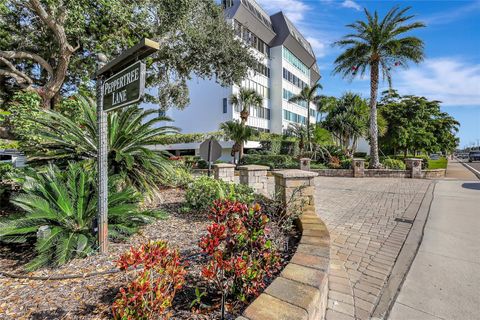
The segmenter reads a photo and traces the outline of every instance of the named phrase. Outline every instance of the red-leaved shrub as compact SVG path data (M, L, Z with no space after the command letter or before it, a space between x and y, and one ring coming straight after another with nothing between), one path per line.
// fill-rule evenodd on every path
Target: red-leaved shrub
M225 200L216 200L211 210L209 217L213 222L208 228L208 234L201 239L199 245L209 258L202 271L202 275L212 283L224 295L232 295L240 301L245 301L252 297L256 297L266 285L266 281L280 266L278 253L272 246L272 242L268 239L267 216L261 212L261 207L257 204L249 208L246 204Z
M118 296L112 307L112 310L114 319L127 319L138 320L157 319L163 316L170 306L177 290L181 288L185 281L185 266L180 260L180 256L177 250L169 249L167 242L163 241L145 243L138 249L132 248L127 252L121 256L117 262L117 266L122 270L126 271L130 268L143 268L135 272L136 277L128 284L127 288L121 288Z

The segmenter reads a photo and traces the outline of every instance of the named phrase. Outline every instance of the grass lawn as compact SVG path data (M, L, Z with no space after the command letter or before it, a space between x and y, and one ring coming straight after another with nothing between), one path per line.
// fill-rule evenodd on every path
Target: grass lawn
M443 157L438 160L428 160L429 165L428 169L445 169L447 168L448 160L445 158Z

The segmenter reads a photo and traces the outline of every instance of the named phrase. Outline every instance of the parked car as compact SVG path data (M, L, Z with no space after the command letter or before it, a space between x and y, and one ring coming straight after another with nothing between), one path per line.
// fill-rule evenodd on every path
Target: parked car
M468 162L479 161L480 161L480 151L472 151L470 152L469 153L468 158Z

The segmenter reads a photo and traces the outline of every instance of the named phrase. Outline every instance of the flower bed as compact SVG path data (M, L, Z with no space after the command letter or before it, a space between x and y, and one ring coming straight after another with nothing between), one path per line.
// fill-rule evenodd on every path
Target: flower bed
M211 278L205 277L205 268L212 260L208 252L199 245L200 240L211 234L207 231L212 222L205 213L194 212L185 212L185 197L183 191L175 189L162 190L162 209L169 213L168 217L143 227L139 233L122 243L111 243L109 255L93 255L83 259L75 259L57 269L43 269L27 274L31 276L41 276L83 274L116 269L116 262L121 255L129 251L130 247L137 248L149 241L167 240L170 248L178 250L186 269L185 280L182 286L176 290L172 306L165 310L171 317L177 319L219 319L222 294L211 284ZM2 298L0 313L12 319L20 318L45 319L61 318L84 319L107 319L112 317L112 303L119 297L120 288L127 288L129 282L137 271L122 272L83 278L45 281L0 277L0 294ZM294 232L286 236L279 232L275 223L268 222L267 227L275 237L274 241L282 248L278 253L278 264L264 277L265 282L257 288L259 292L272 281L290 259L295 251L298 239L298 233ZM22 272L22 267L31 257L31 248L28 244L22 247L0 247L0 270L17 274ZM253 296L248 298L243 303L234 292L226 298L226 318L231 319L241 314ZM230 260L241 263L236 256L226 255L222 261Z

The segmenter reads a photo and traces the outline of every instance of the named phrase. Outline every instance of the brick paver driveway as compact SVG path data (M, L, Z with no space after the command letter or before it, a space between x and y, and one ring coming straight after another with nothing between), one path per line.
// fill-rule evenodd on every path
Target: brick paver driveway
M429 186L433 182L428 180L377 178L365 178L361 179L320 177L316 179L316 204L317 212L327 225L331 238L331 262L329 280L329 298L327 314L327 320L342 319L369 319L409 231L412 225L408 222L395 221L396 218L414 217Z

